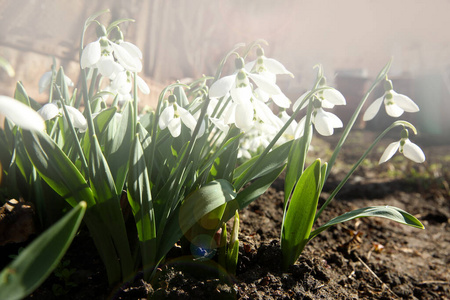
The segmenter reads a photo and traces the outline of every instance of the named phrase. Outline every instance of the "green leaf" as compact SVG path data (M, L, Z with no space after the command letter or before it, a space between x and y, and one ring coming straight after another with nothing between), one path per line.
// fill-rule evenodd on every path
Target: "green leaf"
M285 214L282 226L281 239L281 248L283 255L283 266L286 270L289 265L293 265L300 255L308 240L314 220L321 186L321 166L320 159L318 159L306 169L301 176L295 188L290 201L285 207Z
M28 156L35 167L39 174L50 187L67 201L71 206L75 207L79 201L86 201L88 207L94 206L95 202L92 192L84 178L76 167L65 154L47 134L38 131L34 132L24 130L22 133L24 143Z
M139 141L138 135L136 135L132 146L129 169L127 190L128 198L135 220L139 240L141 243L141 253L145 272L149 272L151 267L153 267L155 263L156 247L156 229L153 205L152 200L148 172L142 147ZM146 279L150 274L146 274Z
M85 202L81 202L60 220L38 237L20 253L16 259L6 267L3 270L0 274L0 299L7 299L12 300L24 298L38 287L50 274L56 267L71 243L76 233L81 222L87 206Z
M124 186L128 169L128 160L130 156L130 151L132 142L134 135L135 121L134 123L133 105L129 101L124 108L123 114L120 122L114 133L114 137L111 143L107 149L107 153L105 155L108 162L111 173L113 176L117 193L120 194Z
M328 222L312 232L309 237L309 241L323 231L334 225L351 220L358 218L365 217L380 217L384 218L406 225L421 229L426 229L423 225L417 218L405 211L396 207L388 206L373 206L355 210L344 214L333 219Z
M259 155L254 157L235 169L234 174L233 184L237 190L241 188L248 182L257 178L265 175L280 167L282 165L284 165L288 156L290 148L292 141L289 141L275 148L264 156L258 165L255 165L255 162L259 159ZM248 171L252 172L250 177L246 179Z
M30 101L27 93L24 87L20 81L18 82L17 82L15 91L14 96L15 99L18 100L24 104L28 106L30 106Z
M100 214L102 221L106 224L108 228L121 262L123 278L130 275L133 269L132 258L123 216L120 205L119 198L108 164L102 153L96 135L91 135L91 144L89 158L89 173L91 181L91 187L97 201L97 205L101 207Z

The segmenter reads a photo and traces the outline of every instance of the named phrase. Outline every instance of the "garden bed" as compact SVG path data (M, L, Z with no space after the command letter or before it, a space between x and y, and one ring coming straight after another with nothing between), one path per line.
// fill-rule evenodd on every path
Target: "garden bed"
M281 271L281 251L278 246L283 212L283 179L278 179L267 192L240 213L240 250L236 276L230 276L221 271L214 261L193 263L190 257L183 256L179 247L172 249L165 264L160 267L154 280L150 283L144 282L140 272L127 283L113 287L108 287L106 272L85 227L74 240L62 263L66 264L53 273L42 286L26 299L139 299L151 296L156 299L394 299L448 299L450 294L450 274L449 270L450 236L449 226L450 214L450 194L449 185L450 145L421 145L428 160L419 166L409 162L400 155L390 162L378 166L376 162L381 152L376 150L353 176L318 220L319 225L336 216L350 210L373 205L392 205L406 210L419 218L427 229L422 230L404 226L388 220L377 218L358 219L328 229L309 243L297 263L286 272ZM356 145L365 145L364 139L372 139L374 134L355 132L329 178L320 199L321 204L361 153ZM319 157L327 158L328 143L333 144L333 139L319 140L312 144Z

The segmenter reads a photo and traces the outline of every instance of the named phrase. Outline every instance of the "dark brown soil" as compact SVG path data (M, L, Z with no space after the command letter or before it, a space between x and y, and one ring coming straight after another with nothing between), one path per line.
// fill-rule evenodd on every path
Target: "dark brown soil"
M152 283L145 283L140 273L128 283L111 288L107 286L105 271L90 240L83 231L74 241L63 261L69 261L67 268L73 271L66 282L53 274L29 299L138 299L150 297L157 299L450 299L450 232L449 228L450 210L450 145L423 145L419 139L414 139L425 151L428 160L422 165L411 163L398 154L388 162L379 166L377 161L389 140L383 141L381 145L357 171L318 220L319 225L347 211L373 205L391 205L404 209L418 217L425 224L426 230L416 229L378 218L354 220L331 228L312 240L306 247L298 262L286 272L281 271L281 252L279 248L279 238L282 219L283 179L278 179L265 194L241 212L240 253L236 276L229 276L222 272L212 260L206 263L193 263L189 258L177 257L177 248L173 252L171 257L161 269ZM362 153L364 146L371 142L373 134L356 132L344 149L324 189L321 199L322 203ZM332 146L336 140L316 141L313 153L325 159L329 157L329 142ZM55 296L52 286L56 286L59 296Z

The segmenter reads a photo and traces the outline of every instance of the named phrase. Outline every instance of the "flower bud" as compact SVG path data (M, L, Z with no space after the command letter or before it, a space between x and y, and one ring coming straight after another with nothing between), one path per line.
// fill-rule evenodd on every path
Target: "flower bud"
M257 50L257 56L259 57L264 56L264 52L263 48L259 47Z
M171 105L172 104L175 103L177 99L175 95L171 94L170 96L169 94L168 101Z
M236 69L240 69L244 68L244 59L241 57L239 57L235 59L235 65Z
M314 108L317 109L321 108L322 106L321 100L320 100L316 98L315 97L313 104Z
M100 24L99 24L96 29L96 33L98 38L105 36L107 36L107 32L105 26Z
M384 83L384 89L386 92L392 90L393 90L393 85L391 80L386 79Z
M123 34L119 27L117 26L115 26L112 30L110 34L111 38L112 41L116 41L123 40L124 38Z

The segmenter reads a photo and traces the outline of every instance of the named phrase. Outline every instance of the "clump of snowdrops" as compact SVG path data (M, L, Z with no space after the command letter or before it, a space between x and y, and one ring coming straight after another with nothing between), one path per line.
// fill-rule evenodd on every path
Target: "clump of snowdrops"
M371 92L380 83L385 84L385 95L373 103L364 114L364 120L373 119L383 103L388 114L397 118L404 112L418 112L418 107L411 99L395 92L388 76L390 62L382 69L342 132L341 138L328 163L318 159L309 166L305 165L313 134L329 136L344 125L338 116L329 111L336 105L346 105L345 97L338 91L328 86L321 67L317 67L317 77L310 90L292 102L276 84L277 76L294 76L279 61L264 56L265 41L257 41L247 46L239 44L223 57L214 76L205 76L188 84L174 83L164 89L154 110L139 110L139 94L149 94L150 88L138 74L142 71L142 54L139 48L125 39L119 25L132 20L117 20L106 26L96 20L102 11L87 20L83 29L80 50L80 87L71 90L72 82L56 64L40 80L40 90L49 94L49 102L42 106L28 96L23 86L18 82L14 99L4 96L0 97L0 112L7 117L0 137L2 176L2 193L10 197L20 197L34 202L42 226L54 235L63 234L68 245L80 222L66 221L67 226L49 224L48 218L59 219L70 206L77 210L70 215L82 216L103 261L111 284L129 279L141 268L147 281L152 277L170 249L178 242L191 251L194 260L211 259L217 252L219 263L230 272L235 272L238 250L239 212L265 192L282 172L286 171L284 215L281 233L282 264L286 268L296 262L307 242L332 225L359 217L379 216L418 228L424 227L415 217L400 209L390 206L362 208L337 217L312 231L315 221L361 162L387 132L396 127L403 128L399 141L388 146L380 161L385 163L397 150L418 163L425 160L423 152L409 140L408 130L416 133L414 126L406 121L395 121L378 137L322 206L318 209L318 198L340 150ZM22 284L30 269L20 269L13 263L0 274L1 287ZM48 251L52 245L42 244L38 250L27 252L26 262L31 266L43 251ZM59 247L48 260L47 270L54 268L67 247ZM123 209L130 206L136 229L127 231ZM85 43L84 34L89 26L96 26L97 39ZM231 239L227 244L226 222L233 217L234 223ZM224 66L234 66L232 73L223 74ZM33 282L34 289L40 281Z

